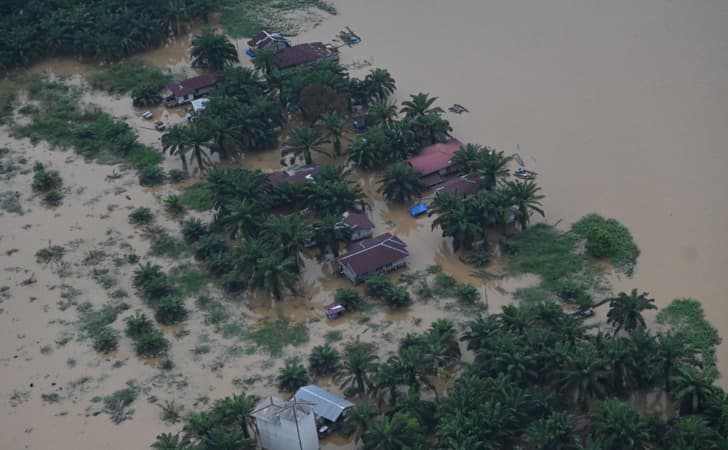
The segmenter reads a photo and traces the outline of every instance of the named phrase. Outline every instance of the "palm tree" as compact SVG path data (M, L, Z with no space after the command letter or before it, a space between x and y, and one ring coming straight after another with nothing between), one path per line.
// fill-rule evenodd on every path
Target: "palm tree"
M400 161L392 165L387 168L381 181L382 183L378 191L383 194L384 198L388 201L401 202L408 202L413 199L419 197L425 188L421 181L420 174L414 170L411 166Z
M710 426L704 417L697 416L686 416L675 419L671 424L667 436L666 442L669 446L669 450L721 448L719 443L720 437Z
M428 114L439 114L444 112L440 107L431 107L438 98L436 97L431 97L426 93L419 93L415 95L410 95L410 100L402 102L402 106L400 112L405 114L406 119L414 120L421 116Z
M217 424L217 419L207 412L191 412L186 419L186 423L183 428L184 435L187 440L194 438L199 439L204 439Z
M280 259L276 254L269 254L269 255L258 259L251 270L250 283L252 287L266 290L276 301L281 301L283 290L286 289L291 292L296 292L295 288L297 280L298 268L295 259L291 257Z
M260 223L262 211L259 206L247 198L243 198L242 200L228 204L224 209L219 210L215 217L214 227L223 230L229 235L230 239L234 239L241 236L246 237L252 237L257 235L261 225Z
M162 135L161 139L162 147L164 152L169 152L170 155L179 155L183 166L184 173L189 173L186 155L186 152L190 149L189 145L187 127L178 124L171 127Z
M467 349L476 352L488 348L492 339L496 336L500 329L500 325L494 315L481 316L482 315L467 323L468 328L463 334L461 339L467 343Z
M699 370L689 366L681 366L677 368L677 374L673 377L672 382L673 387L672 394L675 404L677 404L680 415L701 414L719 390L713 385L714 377L706 370Z
M304 366L299 363L297 359L289 359L285 362L285 366L280 369L277 379L279 389L288 392L294 392L309 382L308 374Z
M306 247L306 243L312 236L312 232L309 226L302 221L300 214L291 214L287 215L270 215L263 225L264 230L263 235L276 244L282 249L284 257L294 257L300 270L303 266L303 261L300 255Z
M354 435L354 442L361 440L376 416L379 415L379 411L374 407L368 403L362 402L344 412L345 432L347 436Z
M306 164L313 164L311 152L315 152L331 157L320 147L326 142L321 132L317 129L304 126L293 129L288 136L285 147L283 148L282 155L293 154L295 158L302 154Z
M324 376L334 373L337 369L340 357L339 352L327 343L313 348L309 356L309 371L315 376Z
M665 383L665 391L669 393L671 390L671 380L676 375L676 371L679 365L694 365L697 363L696 356L697 351L692 342L681 333L669 332L657 335L656 343L657 347L655 352L659 372L663 382Z
M398 450L410 448L414 445L423 440L423 431L420 424L415 418L408 414L402 413L395 413L391 418L388 416L383 416L381 420L374 423L371 427L363 436L364 450Z
M367 115L372 121L375 124L387 127L391 126L396 118L397 114L397 109L396 105L385 102L381 102L374 105L368 110Z
M323 114L315 124L322 129L326 135L326 138L333 140L333 147L336 156L341 156L341 139L347 129L347 120L334 112L329 112Z
M467 143L456 152L452 159L452 167L455 172L463 174L471 174L476 172L480 166L481 161L483 157L482 155L487 151L483 146L477 144Z
M438 375L440 368L450 366L459 361L461 356L461 351L458 343L455 329L453 323L446 319L439 319L432 323L430 328L423 338L423 348L428 358L433 364L433 373Z
M232 42L224 35L217 35L214 30L210 28L203 29L202 34L194 36L192 40L192 67L198 67L209 68L216 71L221 71L225 66L239 61L236 48Z
M499 179L505 178L509 174L508 165L512 158L509 156L505 156L503 151L497 151L493 149L486 149L486 151L480 153L480 157L478 162L477 173L479 177L481 177L483 186L487 189L491 189L495 187Z
M374 376L373 386L373 390L377 397L380 407L385 398L388 398L388 403L391 408L396 404L400 393L400 386L403 382L399 366L388 361L382 364L379 364L376 372Z
M607 370L604 362L594 348L590 346L585 348L581 351L575 352L567 357L567 366L561 370L561 384L563 389L568 392L576 392L576 400L582 410L587 410L587 403L589 398L604 398L606 394L605 382L607 377Z
M395 81L387 69L374 68L366 76L364 80L365 86L370 98L378 102L384 102L396 89Z
M633 289L630 294L622 292L616 297L609 299L610 303L610 309L607 315L607 323L616 327L614 332L615 336L622 328L629 332L639 328L645 328L646 324L641 311L656 309L658 308L653 304L654 300L647 297L649 294L645 292L638 294L637 289Z
M438 114L429 113L418 117L412 122L412 127L414 132L417 137L420 146L425 146L439 142L443 142L451 138L450 133L452 129L449 122Z
M324 217L330 215L339 216L345 212L351 210L363 210L366 206L362 189L358 183L350 183L347 181L336 181L314 180L314 182L307 183L304 189L306 202L308 207L313 213L319 217Z
M516 206L516 218L522 230L527 227L530 217L530 212L534 211L538 213L543 217L545 214L541 207L540 201L545 197L539 193L540 189L532 180L523 181L519 180L514 182L507 182L507 193L510 195L512 203Z
M357 339L348 343L344 349L344 355L338 372L333 379L340 383L341 388L350 387L360 396L364 394L368 388L372 386L371 378L377 368L378 357L376 353L376 348L373 344L360 341L357 336Z
M234 427L242 432L244 438L247 439L251 437L249 425L249 418L259 399L256 395L248 395L244 394L234 394L230 397L226 397L215 402L213 409L213 414L223 426Z
M313 235L320 252L320 257L323 257L326 253L327 248L330 249L334 257L339 257L340 241L347 241L351 236L351 230L341 223L341 217L337 215L328 215L319 223L314 226Z
M252 61L255 68L261 71L268 77L275 71L277 70L275 64L276 59L276 55L275 51L263 49L256 52L255 57Z
M451 209L440 214L432 223L431 228L441 227L443 237L452 237L453 241L453 249L456 251L463 247L467 250L471 248L475 239L483 230L478 222L473 221L471 213L468 209L464 201L457 201Z
M188 447L190 441L182 437L179 434L164 433L157 435L156 440L151 446L152 449L157 450L182 450Z
M211 431L200 440L204 448L219 450L241 450L245 442L239 430L230 430L220 426L215 426Z
M189 127L187 133L187 139L188 145L191 149L193 158L196 160L199 172L203 172L210 162L209 157L204 150L204 148L209 148L211 136L209 130L202 127Z
M567 413L563 412L555 412L547 417L542 418L530 424L525 433L524 440L529 444L529 448L535 448L543 450L577 450L579 447L575 438L573 431L576 421L574 417Z
M597 411L591 415L593 433L601 440L602 448L632 450L643 449L645 444L650 438L644 423L638 413L627 404L618 400L610 399L601 402Z

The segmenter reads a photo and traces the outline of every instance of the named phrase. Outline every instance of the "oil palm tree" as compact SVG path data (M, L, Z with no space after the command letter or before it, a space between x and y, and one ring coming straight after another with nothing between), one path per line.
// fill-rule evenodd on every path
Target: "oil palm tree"
M476 172L480 166L480 163L482 159L482 154L488 151L482 146L477 144L467 143L452 157L452 166L454 171L461 174L471 174Z
M396 413L391 417L384 415L382 419L374 423L363 436L364 450L399 450L409 448L423 440L423 431L419 422L414 417L409 414L403 413Z
M373 123L381 126L390 127L396 118L397 114L397 109L396 105L385 102L380 102L371 107L368 111L367 115Z
M709 403L719 390L713 385L714 377L706 370L701 370L688 366L679 366L672 380L672 397L681 415L697 414L701 414Z
M462 247L467 250L471 249L472 245L476 238L483 230L479 223L473 220L470 212L466 206L465 202L460 201L453 204L451 209L440 214L432 223L431 228L441 227L443 237L451 237L453 241L453 249L456 251Z
M253 237L257 235L261 225L261 216L262 212L258 205L247 198L241 199L243 200L230 202L223 210L218 211L215 218L214 227L225 231L232 240L238 237Z
M200 173L204 171L210 164L210 160L205 150L210 148L210 144L211 136L208 130L202 127L193 126L188 128L187 137L188 146L190 147L192 155L196 162Z
M411 122L414 132L417 137L420 146L427 146L439 142L443 142L451 138L450 133L452 129L449 122L438 114L429 113L420 116Z
M167 152L171 155L178 155L182 162L184 172L189 173L186 153L190 150L187 127L178 124L171 127L162 135L161 140L163 151Z
M509 175L508 165L512 158L509 156L505 156L503 151L497 151L493 149L486 149L486 151L480 153L480 157L477 164L477 174L481 179L484 188L489 189L494 188L499 180Z
M656 362L660 376L665 385L665 391L669 393L671 390L671 380L676 374L677 368L681 365L695 365L697 362L696 356L697 350L692 343L681 333L668 332L663 334L657 334L656 341L657 346L655 350Z
M366 206L362 189L358 183L352 183L345 181L316 181L306 184L305 191L305 197L308 207L319 217L324 217L330 215L339 216L345 212L351 210L363 210Z
M377 102L384 102L396 89L396 85L394 80L388 70L379 68L375 68L370 71L363 80L368 94L371 99Z
M341 156L341 139L347 129L347 122L345 119L334 112L329 112L323 114L315 124L324 131L326 138L332 140L335 154L337 156Z
M295 259L291 257L281 259L275 254L269 254L269 255L258 259L252 269L249 285L255 288L263 289L271 295L275 301L280 301L282 297L284 289L292 292L296 292L296 285L298 278L298 268Z
M392 364L386 362L378 365L377 370L373 378L373 390L378 400L380 406L385 399L388 399L388 403L390 407L396 406L400 393L400 386L402 383L402 377L399 368L396 364Z
M189 447L189 440L186 439L180 436L180 434L162 433L156 436L156 440L151 446L152 449L157 450L182 450Z
M277 378L279 390L288 392L294 392L309 382L308 374L304 366L300 364L296 358L286 360L284 367L279 370L279 374Z
M645 424L637 412L624 402L612 399L601 402L596 412L591 415L593 433L600 439L603 448L632 450L643 449L649 437Z
M524 436L524 441L528 443L530 448L537 448L543 450L576 450L580 448L574 436L573 430L576 423L576 419L568 413L562 412L555 412L547 417L538 420L532 423L526 430Z
M388 201L400 202L403 203L419 197L425 188L421 181L420 174L414 170L411 166L400 161L392 165L387 168L381 181L382 183L378 190L384 197Z
M646 324L641 311L657 309L654 303L654 299L648 298L648 293L644 292L640 294L637 289L633 289L630 294L622 292L616 297L609 299L610 308L607 317L607 323L615 326L615 335L622 329L630 332L638 328L645 328Z
M338 382L342 388L350 387L360 396L366 393L367 389L372 387L372 377L377 368L378 357L376 353L376 348L373 344L365 342L361 342L357 336L357 339L348 343L344 349L344 353L339 370L334 379Z
M347 149L348 160L354 163L362 169L366 170L380 168L390 160L392 145L385 131L378 127L374 127L367 130L365 134L351 142Z
M220 450L241 450L245 442L241 432L237 430L231 430L221 426L216 426L206 435L200 440L204 448Z
M275 51L263 49L256 52L255 57L252 61L255 68L263 72L265 75L267 77L271 75L273 71L277 70L275 64L276 59L276 55Z
M330 249L334 257L339 257L340 241L347 241L351 235L350 229L341 223L341 215L327 215L314 228L313 235L320 252L320 257L324 256L327 249Z
M670 425L666 440L668 450L721 448L720 441L720 436L710 426L704 417L697 416L686 416L675 419Z
M315 346L312 350L309 356L309 371L315 376L325 376L336 372L340 360L340 356L337 350L326 343L326 344Z
M347 436L354 436L354 442L360 441L373 422L375 417L380 413L375 407L368 403L362 402L344 412L344 431Z
M213 408L213 414L217 419L220 424L240 430L242 432L243 438L247 439L251 437L251 432L249 426L249 418L259 399L257 396L243 394L233 394L233 395L216 401Z
M285 257L293 257L297 262L299 269L303 267L303 263L301 254L305 248L305 242L312 237L312 230L301 219L300 215L296 214L291 214L287 215L270 215L263 225L264 232L264 236L279 246L282 250Z
M311 152L316 152L330 157L331 156L320 147L326 142L323 135L319 129L304 126L295 128L289 134L282 152L283 156L291 154L297 157L302 155L306 164L313 164Z
M562 388L567 392L575 392L577 402L582 410L587 410L588 398L604 398L606 395L606 388L607 368L603 360L593 347L590 346L567 357L567 365L561 371L561 382Z
M225 66L239 61L237 51L233 43L224 35L217 35L214 30L210 28L205 28L201 34L193 37L191 53L192 55L192 66L197 67L208 68L217 71L221 71Z
M428 114L439 114L444 112L441 108L432 106L438 98L436 97L431 97L426 93L419 93L415 95L410 95L410 100L402 102L402 107L400 112L405 114L405 117L410 120L415 120L419 117Z
M522 230L528 226L531 211L534 211L543 216L545 215L540 202L545 196L539 193L540 189L533 181L529 180L525 181L520 180L516 181L511 181L507 182L507 191L513 204L516 208L516 219Z

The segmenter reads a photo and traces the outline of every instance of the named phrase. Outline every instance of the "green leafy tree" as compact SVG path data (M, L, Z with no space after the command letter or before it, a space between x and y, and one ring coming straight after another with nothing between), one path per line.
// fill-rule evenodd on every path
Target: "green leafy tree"
M539 193L540 189L534 182L529 180L525 181L518 180L514 182L508 182L506 186L512 202L516 209L516 220L519 224L521 229L525 229L528 225L530 214L533 210L538 213L543 217L545 214L541 207L540 201L545 197Z
M286 361L285 366L280 369L277 379L279 389L288 392L294 392L309 382L308 374L304 366L299 363L297 359L290 359Z
M309 371L315 376L325 376L336 372L340 358L339 352L328 344L315 346L312 350L309 356Z
M354 442L360 441L373 422L375 417L379 415L379 411L369 403L364 402L358 404L344 412L344 433L348 436L354 436Z
M198 67L209 68L213 70L220 71L230 64L239 62L237 51L233 43L224 35L217 35L214 30L210 28L205 28L201 34L193 37L191 50L192 60L192 67Z
M460 201L453 204L451 209L440 214L433 222L431 226L433 230L437 227L441 228L443 237L451 237L453 240L453 247L456 252L462 247L467 250L471 249L474 241L483 231L479 222L473 220L472 214L467 207L465 202Z
M417 419L408 414L402 413L396 413L391 417L383 415L382 419L374 423L363 435L364 450L399 450L413 447L424 440L424 434L421 426Z
M587 347L578 352L575 352L567 357L567 364L561 371L561 385L565 392L570 393L575 393L577 403L583 410L587 410L588 398L604 398L606 395L606 388L607 368L603 360L593 347Z
M410 95L410 100L402 102L402 107L400 112L404 114L407 119L414 120L420 117L429 114L439 114L444 112L441 108L432 106L437 101L438 97L431 97L426 93L419 93L415 95Z
M493 149L486 149L479 154L476 173L482 181L483 186L487 189L492 189L496 186L498 181L508 176L509 173L508 166L512 158L505 155L503 151L497 151Z
M252 437L250 419L250 415L253 411L259 399L257 396L243 394L233 394L233 395L216 401L212 410L213 414L222 425L236 429L241 431L244 438L247 439Z
M263 235L281 249L285 257L291 257L295 259L300 270L303 266L303 261L301 255L305 248L305 244L313 235L310 227L303 222L299 214L290 214L288 215L272 215L267 218L263 225Z
M593 432L601 442L603 448L609 448L631 450L642 449L648 441L649 436L644 423L637 412L632 409L629 405L619 400L611 399L601 402L596 412L590 415Z
M322 145L327 142L319 129L304 126L302 127L294 128L289 134L282 152L283 156L291 154L296 158L302 155L306 164L313 164L311 152L316 152L330 157L330 155L322 149Z
M382 126L388 127L392 125L397 116L397 109L396 105L384 102L380 103L377 103L368 110L367 115L373 123Z
M348 123L345 118L334 112L328 112L321 116L315 124L322 129L326 135L326 139L330 139L333 143L334 152L336 156L341 156L341 140L345 132L346 132Z
M298 278L298 267L294 258L290 257L280 259L277 255L273 254L258 259L252 269L249 284L252 287L262 289L269 293L276 302L281 300L285 289L291 292L296 292L296 285Z
M397 162L386 169L382 180L382 184L378 191L382 193L385 199L389 201L402 202L407 202L419 197L424 190L424 186L421 181L419 173L415 171L412 167L402 162Z
M654 304L654 299L647 298L647 292L638 293L637 289L633 289L629 295L621 291L616 298L610 298L609 305L610 309L607 315L607 323L615 327L615 335L622 329L630 332L638 328L645 328L646 324L641 312L647 310L653 310L658 308Z
M539 419L531 424L524 433L524 441L533 448L545 450L576 450L580 448L575 438L573 431L576 422L575 418L567 413L561 412L555 412L547 417Z
M366 76L364 80L365 89L371 99L377 102L384 102L396 89L396 84L390 73L386 69L376 68L370 71Z
M688 366L682 366L677 368L677 373L672 379L672 396L674 403L678 405L678 409L681 415L698 414L703 413L713 398L717 395L718 389L713 385L714 377L709 371L701 370Z
M367 389L372 387L372 377L377 368L378 357L376 353L376 348L372 343L361 342L358 338L345 346L340 368L334 379L341 384L341 388L352 387L356 393L360 396L366 393Z

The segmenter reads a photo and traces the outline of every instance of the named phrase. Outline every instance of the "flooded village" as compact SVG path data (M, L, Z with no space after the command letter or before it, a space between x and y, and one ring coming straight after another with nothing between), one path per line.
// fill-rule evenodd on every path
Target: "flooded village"
M254 33L235 33L224 10L182 26L175 37L111 66L89 58L48 56L8 72L7 81L17 93L0 129L0 251L4 260L0 284L1 448L311 449L488 448L704 448L724 448L728 438L724 375L728 369L723 274L728 265L725 153L728 60L725 53L727 8L714 4L664 6L657 1L537 5L466 1L456 7L431 0L398 2L337 0L328 8L290 9ZM150 99L129 89L110 92L100 77L120 64L148 68L166 80ZM91 126L66 135L42 114L48 110L93 123L93 113L116 123L97 154L92 141L103 134ZM227 38L233 59L216 71L212 55L196 55L194 40L209 30ZM220 131L197 146L183 141L214 122ZM623 434L612 418L618 414L639 425ZM136 139L125 157L110 154L130 136ZM265 131L245 134L254 120L263 120Z

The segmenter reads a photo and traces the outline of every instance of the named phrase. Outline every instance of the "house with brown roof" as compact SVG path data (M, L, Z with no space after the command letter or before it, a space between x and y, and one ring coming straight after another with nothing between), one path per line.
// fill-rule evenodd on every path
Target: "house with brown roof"
M409 255L406 244L396 236L388 232L377 237L357 242L349 246L346 253L336 258L341 273L354 283L362 282L370 275L380 272L387 272L405 265L406 259Z
M342 223L348 227L351 232L351 240L355 241L371 237L373 235L374 225L368 218L366 214L349 211L344 213Z
M270 33L264 30L262 31L247 42L250 49L254 51L269 50L276 52L283 49L291 46L289 40L278 33Z
M209 74L205 74L199 76L168 84L167 88L171 91L172 95L166 98L166 104L169 106L180 105L191 101L212 91L216 87L219 80L215 75Z
M421 180L425 186L430 187L442 183L445 179L444 177L451 172L451 161L454 155L460 150L463 145L458 139L452 139L446 142L433 144L422 149L418 155L411 157L406 160L408 164L414 168L421 175Z
M446 193L451 194L463 199L468 197L476 192L478 185L476 181L463 177L458 177L446 181L439 186L434 190L434 194L438 195Z
M277 53L274 63L280 70L296 67L303 67L313 65L320 61L328 59L329 60L338 61L339 57L339 53L337 48L333 46L324 44L320 42L305 43L282 49Z
M313 177L322 169L317 163L303 166L289 169L268 174L268 178L272 186L276 187L285 182L291 183L297 186L299 186L313 180Z

